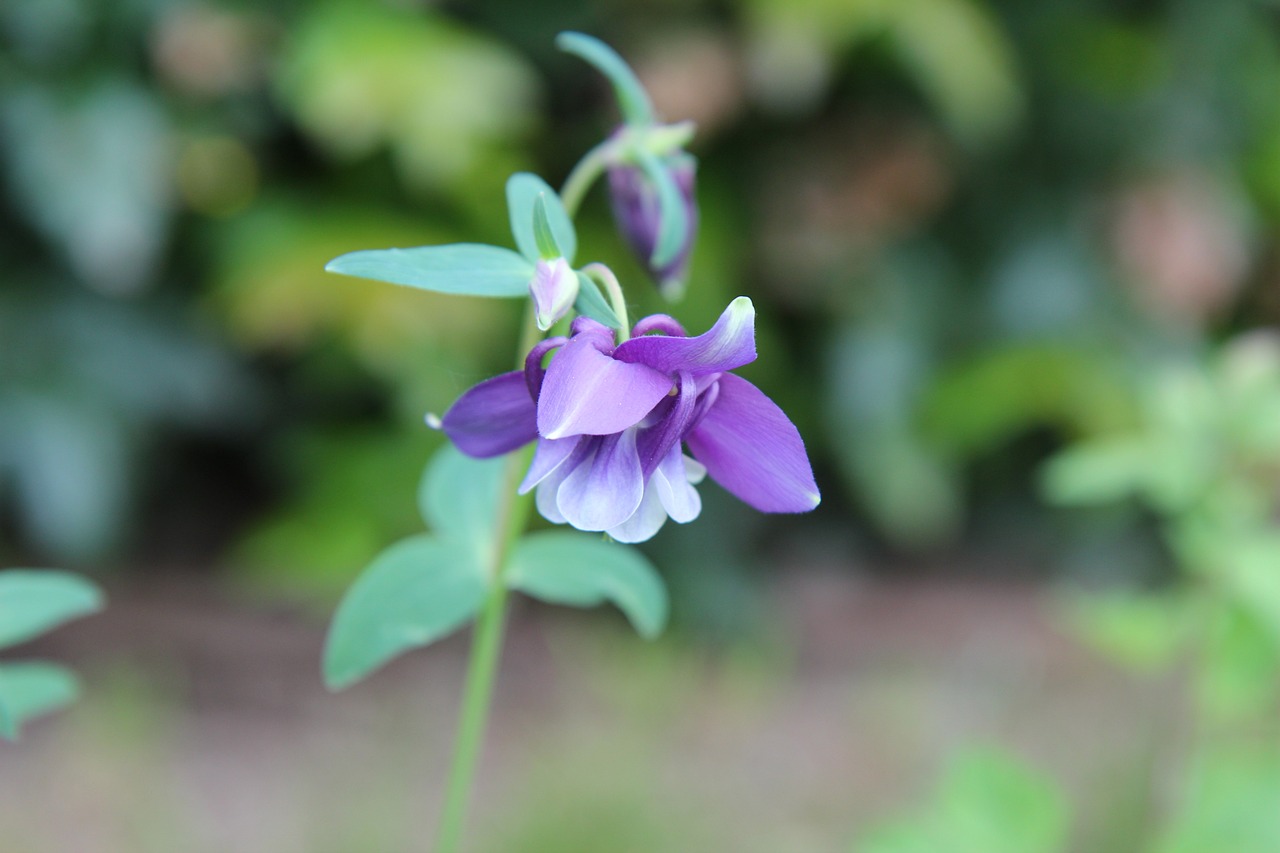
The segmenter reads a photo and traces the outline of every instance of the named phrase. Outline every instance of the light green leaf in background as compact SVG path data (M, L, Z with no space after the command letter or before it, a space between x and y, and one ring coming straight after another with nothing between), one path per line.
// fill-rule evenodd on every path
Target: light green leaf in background
M1063 794L1052 781L1000 750L970 748L952 759L932 802L916 814L891 822L875 829L852 848L857 853L1051 853L1065 850L1068 833L1068 812Z
M668 601L665 586L654 568L638 550L588 535L556 531L533 534L521 540L515 549L505 575L508 586L546 602L581 607L595 606L607 600L619 607L643 637L651 639L661 633L667 621Z
M418 490L419 509L426 524L440 537L467 547L478 564L489 569L495 564L493 551L501 539L501 531L496 530L500 494L505 489L506 458L478 459L467 456L450 444L438 450L425 469Z
M649 96L628 64L610 47L597 39L581 33L563 32L556 37L556 45L562 51L577 56L590 64L603 74L612 84L622 115L628 123L639 125L654 123L654 112Z
M366 250L348 253L332 260L325 267L326 271L450 294L495 297L525 297L534 272L533 267L527 260L509 249L481 244L462 243L440 246L428 246L404 249Z
M1078 595L1067 600L1064 607L1066 621L1086 643L1119 663L1140 671L1154 671L1170 664L1181 645L1188 639L1191 627L1190 616L1184 602L1167 595L1106 594L1102 595Z
M579 286L578 297L573 306L575 311L580 314L615 329L621 329L621 322L593 279L582 272L577 272Z
M70 620L100 610L103 604L103 596L96 586L78 576L60 571L15 569L0 572L0 647L10 646L33 638Z
M533 262L541 256L535 226L537 200L541 197L545 206L546 223L562 256L571 263L576 254L577 240L575 228L556 191L538 176L531 173L522 172L511 175L506 184L506 193L511 230L518 248L525 258Z
M74 674L62 667L47 663L25 662L0 666L0 737L11 740L16 738L22 725L33 718L58 710L72 703L78 695L78 682Z
M1042 486L1044 494L1050 502L1061 505L1102 504L1132 496L1143 488L1153 462L1148 443L1138 438L1117 438L1076 445L1052 457L1043 469Z
M484 568L475 562L474 555L462 545L425 534L400 541L377 556L346 594L335 615L326 642L323 663L324 680L331 690L340 690L355 683L402 652L429 644L451 633L473 617L483 601L487 587Z

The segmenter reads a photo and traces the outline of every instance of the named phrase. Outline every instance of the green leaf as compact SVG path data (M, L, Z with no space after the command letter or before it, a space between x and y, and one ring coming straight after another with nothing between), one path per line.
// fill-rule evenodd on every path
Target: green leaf
M543 260L552 260L564 256L563 249L558 245L548 220L546 194L540 194L535 201L534 214L534 233L538 251Z
M43 570L16 569L0 572L0 648L27 641L68 621L102 609L103 595L96 586L80 577L66 572Z
M419 509L425 523L441 538L467 547L478 565L488 567L493 565L500 532L496 530L497 514L501 493L505 487L506 458L476 459L467 456L452 445L446 445L436 453L424 471L418 492Z
M398 284L448 294L510 298L527 296L534 268L524 257L511 250L489 245L464 243L403 249L365 250L345 254L329 262L325 267L326 271Z
M518 250L531 262L535 262L542 254L535 226L537 202L540 197L545 207L546 222L561 256L572 262L576 253L577 241L575 228L556 191L538 176L531 173L515 173L507 180L506 189L510 225Z
M323 663L324 682L333 691L353 684L404 651L429 644L453 632L471 619L480 607L487 591L486 575L469 550L458 543L423 534L399 542L381 553L355 582L337 609L326 642Z
M1167 667L1189 635L1191 626L1185 603L1168 595L1139 595L1131 593L1080 595L1066 600L1064 616L1085 642L1114 660L1135 670L1151 672Z
M619 329L623 325L593 279L582 272L576 272L579 283L579 293L573 307L577 313L588 317L614 329Z
M62 667L45 663L27 662L0 666L0 737L12 740L16 738L22 725L32 719L67 706L75 700L78 694L78 682L74 674Z
M1069 448L1050 459L1042 471L1042 489L1048 501L1060 505L1104 504L1128 497L1144 489L1153 462L1148 443L1136 438L1099 439Z
M653 566L636 549L585 535L558 531L534 534L521 540L515 549L505 575L508 586L547 602L588 608L609 600L623 611L637 631L645 638L655 638L664 628L668 613L668 601L665 586Z
M654 123L654 112L649 96L628 64L610 47L596 38L577 32L563 32L556 37L556 45L562 51L577 56L590 64L603 74L613 86L620 110L627 123L635 125L645 125Z
M659 230L650 262L655 267L661 267L673 261L682 248L688 228L688 217L683 197L673 175L662 161L644 148L638 146L632 150L641 168L654 184L658 197L660 212Z

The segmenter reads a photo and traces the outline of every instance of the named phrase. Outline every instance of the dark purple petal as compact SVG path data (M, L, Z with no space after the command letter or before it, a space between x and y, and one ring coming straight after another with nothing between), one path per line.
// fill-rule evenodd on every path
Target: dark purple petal
M665 314L655 314L643 318L636 323L632 330L632 337L639 337L656 331L669 336L686 337L687 333L682 325L673 318Z
M614 358L620 361L642 364L672 376L681 371L688 371L695 376L729 370L751 362L756 358L754 331L755 312L751 299L739 296L727 307L710 331L695 337L668 337L653 335L634 338L619 345L614 352Z
M644 496L644 481L635 442L635 430L628 429L615 435L604 436L596 440L594 453L570 472L560 485L557 494L557 507L568 523L581 530L604 531L622 524L636 512Z
M513 371L486 380L466 391L445 413L441 421L443 431L463 453L478 458L486 458L505 454L537 438L536 408L526 385L523 371Z
M752 384L732 374L725 374L719 381L719 396L698 425L685 438L696 459L705 465L711 477L744 502L763 512L804 512L815 508L821 500L799 432L778 406Z
M672 389L672 379L646 366L619 361L601 352L587 336L576 336L560 349L552 359L543 382L537 408L537 430L545 438L561 438L573 435L611 435L636 424Z
M633 165L621 164L610 167L608 174L611 205L617 228L638 259L649 271L664 296L675 298L682 294L698 226L698 210L694 194L696 175L696 161L688 155L673 155L665 161L679 191L685 208L685 229L680 250L672 260L662 266L654 266L652 258L662 223L662 213L657 189L652 180L643 170Z
M555 336L543 340L534 346L527 355L525 361L525 377L530 396L535 400L539 397L541 386L545 373L542 367L542 360L548 352L567 343L568 339L562 336Z
M677 380L678 392L673 404L656 424L640 432L637 443L645 479L647 480L672 448L677 448L690 426L697 398L695 381L689 373L681 373Z

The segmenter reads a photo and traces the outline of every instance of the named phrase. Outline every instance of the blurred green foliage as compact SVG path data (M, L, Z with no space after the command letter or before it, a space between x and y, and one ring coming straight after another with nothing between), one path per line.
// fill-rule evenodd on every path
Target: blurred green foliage
M828 500L815 517L788 521L789 536L915 552L971 542L1066 567L1106 563L1132 540L1122 514L1103 510L1070 526L1033 503L1035 469L1062 440L1111 434L1143 417L1133 389L1171 363L1203 363L1206 341L1276 320L1274 236L1280 212L1280 54L1274 18L1262 4L1170 0L1125 7L1044 0L1016 5L966 0L621 4L594 10L476 0L445 6L303 0L266 7L234 1L13 0L0 11L0 234L0 505L4 550L53 554L79 564L145 547L171 517L148 510L206 493L214 538L192 561L229 557L277 589L308 583L330 595L384 544L415 529L401 499L437 440L420 419L507 362L515 310L326 275L322 263L349 249L476 240L507 243L502 186L509 172L528 168L558 184L579 154L611 128L604 85L552 50L550 35L568 27L601 34L632 59L665 119L697 121L703 230L682 322L705 328L734 295L749 294L760 308L761 359L746 374L776 396L808 438ZM582 254L640 278L594 193L580 223ZM731 529L758 539L777 520L710 513L695 535L708 548ZM666 309L657 297L633 286L634 313ZM679 566L690 546L656 541ZM1144 574L1131 560L1111 560L1113 573ZM1097 463L1121 477L1125 451ZM212 447L236 466L201 463Z

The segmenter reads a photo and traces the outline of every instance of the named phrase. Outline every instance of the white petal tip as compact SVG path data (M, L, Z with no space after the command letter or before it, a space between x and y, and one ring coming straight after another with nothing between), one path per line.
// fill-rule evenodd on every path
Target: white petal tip
M437 430L441 430L443 425L440 417L434 413L428 412L424 418L425 423L430 429Z

